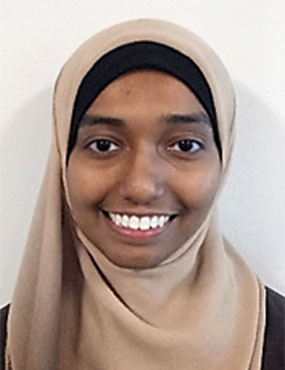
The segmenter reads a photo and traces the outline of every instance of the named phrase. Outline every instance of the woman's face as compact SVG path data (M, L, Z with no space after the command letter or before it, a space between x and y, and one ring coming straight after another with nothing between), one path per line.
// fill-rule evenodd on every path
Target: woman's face
M155 71L136 71L123 76L114 81L103 90L90 107L81 121L76 144L71 154L67 170L67 183L73 214L78 226L88 239L101 250L108 259L118 266L132 268L148 268L156 266L178 249L195 232L206 216L217 190L221 172L220 160L207 113L194 95L182 82L167 74Z

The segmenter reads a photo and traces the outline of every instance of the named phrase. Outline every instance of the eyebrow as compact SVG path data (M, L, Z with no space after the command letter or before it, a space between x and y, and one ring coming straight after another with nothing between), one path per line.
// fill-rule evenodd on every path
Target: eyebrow
M80 122L80 127L86 126L90 126L98 124L108 125L116 127L120 127L124 126L124 124L123 120L117 118L107 117L96 115L85 114L82 118Z
M170 114L162 116L162 121L171 124L183 124L200 123L204 123L210 125L212 124L206 112L201 111L200 112L188 114ZM85 114L82 118L80 122L80 127L89 126L99 124L111 126L116 127L122 127L125 125L124 120L117 118L108 117L104 116L96 115Z
M176 124L187 123L185 124L192 123L205 123L211 126L211 122L209 117L206 112L200 111L200 112L189 114L174 114L166 115L164 119L167 123Z

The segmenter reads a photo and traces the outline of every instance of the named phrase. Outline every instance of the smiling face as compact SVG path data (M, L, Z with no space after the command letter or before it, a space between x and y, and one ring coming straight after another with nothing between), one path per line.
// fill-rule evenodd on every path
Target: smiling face
M69 159L67 170L67 183L73 215L80 229L91 242L98 247L108 259L118 266L133 268L148 268L156 266L181 247L185 241L193 235L205 218L217 191L221 170L219 155L213 137L212 128L206 112L195 96L182 82L167 74L155 71L136 71L123 76L115 80L102 91L87 111L81 122L76 143Z

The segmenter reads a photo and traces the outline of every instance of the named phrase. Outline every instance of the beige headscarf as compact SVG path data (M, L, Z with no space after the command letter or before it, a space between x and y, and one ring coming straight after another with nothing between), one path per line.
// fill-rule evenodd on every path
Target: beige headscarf
M183 28L163 21L153 20L138 20L124 23L108 29L94 36L79 48L62 69L56 85L54 97L54 137L47 167L10 310L6 356L7 368L15 370L95 369L102 370L108 369L165 370L170 369L215 370L260 370L262 353L265 319L265 297L264 288L248 267L219 232L213 206L201 227L177 252L157 267L143 270L122 269L114 265L93 245L88 241L69 216L68 208L65 204L66 184L66 169L65 162L71 117L76 94L83 77L100 57L116 47L135 41L155 41L169 46L190 57L198 65L208 81L214 100L223 154L223 182L232 153L235 101L230 80L222 64L213 51L199 38Z

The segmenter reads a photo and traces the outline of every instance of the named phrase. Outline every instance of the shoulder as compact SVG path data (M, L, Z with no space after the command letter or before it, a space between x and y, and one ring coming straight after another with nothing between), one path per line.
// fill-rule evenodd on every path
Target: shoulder
M270 288L266 287L266 323L264 341L263 353L262 366L262 370L284 370L284 351L285 313L285 298L281 295L275 291Z
M0 368L3 369L4 369L5 365L5 350L7 331L7 322L10 305L7 305L0 309L0 348L1 351L0 356Z
M262 370L284 370L284 351L285 315L285 298L275 291L270 288L266 287L266 323L263 349ZM1 338L0 344L1 348L1 357L0 359L1 369L4 369L5 349L7 330L7 322L10 306L11 305L7 305L0 310Z

